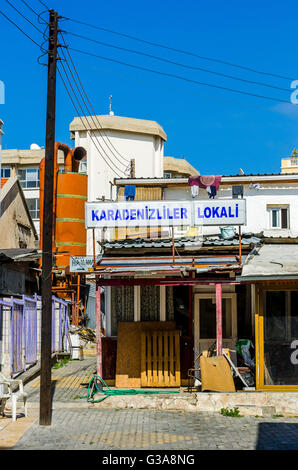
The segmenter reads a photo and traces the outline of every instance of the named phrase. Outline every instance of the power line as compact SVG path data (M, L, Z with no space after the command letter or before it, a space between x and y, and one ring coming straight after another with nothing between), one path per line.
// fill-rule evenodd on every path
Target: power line
M26 6L38 17L39 17L39 14L28 4L25 0L21 0L22 3Z
M249 108L252 108L260 110L266 110L272 111L267 108L263 108L257 105L250 104L240 101L213 96L198 92L195 90L191 90L170 86L164 83L156 82L156 85L160 86L166 89L181 93L194 94L198 96L216 101L220 100L226 102L226 103L239 104ZM84 64L84 68L85 67L95 70L99 70L114 76L117 75L131 79L138 82L152 85L152 81L148 79L142 79L138 78L134 75L119 72L115 72L102 67L92 65L88 64Z
M132 49L126 48L101 41L79 34L68 31L64 31L66 33L79 38L108 47L139 55L151 58L188 69L200 71L223 77L255 85L260 85L266 87L288 92L290 91L286 88L280 87L262 82L249 80L231 75L218 72L201 67L184 64L161 57Z
M109 158L106 154L105 152L93 131L90 128L90 136L92 141L96 147L97 150L105 162L114 173L119 177L121 177L117 171L116 172L114 168L112 168L99 149L96 143L97 142L103 151L105 155ZM86 131L88 131L88 129L79 111L78 110L77 106L76 106L65 81L63 78L58 66L58 68L57 69L68 95L75 109L77 114L83 125ZM83 115L86 119L89 126L90 127L91 127L88 121L88 118L85 116L79 101L71 84L65 69L65 68L62 61L61 63L62 67L72 90L74 95L76 98L81 109ZM116 163L111 162L117 169L120 173L125 174L125 172L118 168L115 164ZM93 140L92 133L96 139L96 142Z
M25 32L15 23L6 15L1 11L0 12L10 23L11 23L21 32L36 45L41 49L40 43L39 45L35 40L34 40Z
M40 18L41 16L45 11L44 11L40 13L39 13L30 6L25 0L21 0L22 3L29 9L30 9L30 11L36 15L38 19L39 24L40 22ZM45 24L49 24L43 19L42 17L42 22ZM48 11L49 11L49 8L47 8L46 11Z
M49 8L43 1L39 0L38 0L40 4L44 6L48 11L49 9Z
M97 127L97 125L87 106L86 107L86 103L79 88L71 69L66 58L62 47L62 53L64 57L64 59L69 70L73 80L79 93L82 100L84 104L87 109L87 113L91 116L89 116L94 124L95 124L95 127ZM85 114L82 107L80 106L82 112L86 118L90 129L92 129L92 127L89 122L88 118ZM127 168L127 166L116 157L116 158L120 164ZM121 170L117 167L121 172L123 170ZM107 154L105 155L109 158ZM72 87L73 93L74 91ZM102 146L103 152L104 150ZM103 141L104 143L104 138Z
M100 128L107 139L111 146L124 161L128 163L130 161L121 154L119 152L115 147L111 141L108 136L104 131L100 122L94 110L86 92L84 88L78 73L72 58L67 47L66 48L66 50L71 62L78 80L84 94L94 115L94 117L92 116L87 104L83 96L82 95L78 85L74 77L67 61L62 47L62 52L70 71L77 88L88 112L94 123L94 119L95 118L97 122L97 124L95 123ZM103 141L114 155L119 162L120 164L124 165L117 157L113 151L107 144L103 138ZM66 45L64 38L62 33L60 33L63 41L65 45Z
M75 48L69 47L69 49L79 53L94 57L108 61L120 64L132 68L153 73L160 75L185 81L191 83L210 87L226 91L230 91L236 93L250 96L269 100L277 102L290 103L288 101L281 99L270 97L265 95L261 95L249 92L238 90L231 88L191 79L178 75L159 71L152 69L132 64L115 59L110 58L89 52L80 50Z
M150 41L148 41L138 37L102 27L88 23L72 18L68 17L64 17L64 19L102 31L130 39L153 46L169 50L193 57L222 64L237 68L259 74L292 81L295 79L286 76L262 71L246 66L215 58L200 55L196 53L172 47L162 44Z
M24 15L8 0L5 1L21 16L28 22L39 32L42 34L44 33L33 23Z

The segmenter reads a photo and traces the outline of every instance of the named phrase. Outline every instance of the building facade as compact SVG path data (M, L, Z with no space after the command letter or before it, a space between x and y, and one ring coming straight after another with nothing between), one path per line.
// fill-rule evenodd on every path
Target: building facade
M240 228L236 225L228 236L224 226L201 226L195 236L188 235L190 227L175 228L173 237L171 228L154 236L147 233L142 237L137 237L130 233L115 232L115 240L102 241L104 256L98 263L100 270L98 284L105 287L105 349L114 348L123 332L123 323L140 322L140 329L150 329L150 322L154 323L155 330L169 327L168 322L174 322L176 331L180 332L180 355L181 377L186 380L187 370L194 365L195 359L202 350L208 349L217 338L216 308L221 304L222 320L222 346L235 351L237 341L242 338L251 341L257 351L256 358L261 367L258 371L257 387L269 389L288 387L298 388L298 372L290 361L289 351L297 329L296 300L296 281L290 278L298 275L298 269L283 270L279 273L273 269L282 265L282 256L275 255L274 245L279 242L283 247L281 253L289 253L298 240L298 229L296 217L298 198L298 174L272 174L268 175L238 175L222 176L220 185L213 202L246 199L246 221ZM187 178L128 178L115 180L120 200L124 200L123 192L126 185L136 185L136 200L150 201L141 197L149 187L161 196L160 201L210 201L209 194L202 188L194 198ZM252 274L248 277L241 274L245 266L264 252L263 247L271 250L266 262L270 267L271 285L259 285L268 282L264 273ZM274 355L274 343L283 361L288 361L285 374L277 373L278 357ZM287 337L276 336L279 326L286 324ZM266 326L256 334L256 324L259 328L259 316ZM221 291L219 304L216 285ZM155 322L160 322L158 329Z

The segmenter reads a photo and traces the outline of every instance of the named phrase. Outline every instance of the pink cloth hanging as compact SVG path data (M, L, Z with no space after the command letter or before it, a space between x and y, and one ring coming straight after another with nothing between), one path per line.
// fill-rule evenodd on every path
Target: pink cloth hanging
M209 186L215 186L216 190L219 188L222 176L220 175L200 175L198 176L190 176L188 179L188 184L191 186L195 185L205 189Z

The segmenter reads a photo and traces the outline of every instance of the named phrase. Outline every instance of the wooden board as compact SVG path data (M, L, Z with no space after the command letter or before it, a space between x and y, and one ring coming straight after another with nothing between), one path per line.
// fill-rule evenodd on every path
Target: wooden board
M116 370L117 343L117 338L111 337L102 337L102 355L103 361L102 359L103 378L105 381L110 380L115 380Z
M174 322L118 322L118 329L117 351L116 374L115 386L121 388L141 388L141 337L142 331L153 330L174 330L176 326Z
M202 391L234 392L236 391L232 374L230 366L224 356L219 356L205 357L201 356L200 359L201 379L202 383Z
M148 330L142 331L141 338L141 387L180 387L180 338L178 330Z

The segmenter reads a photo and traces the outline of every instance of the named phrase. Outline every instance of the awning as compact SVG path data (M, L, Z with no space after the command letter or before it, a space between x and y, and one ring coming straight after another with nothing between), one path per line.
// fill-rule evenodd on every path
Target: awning
M124 258L104 257L97 263L97 272L103 274L114 274L121 273L132 274L136 273L149 275L158 272L167 272L167 274L180 272L181 273L188 270L194 270L198 273L226 270L240 269L241 265L236 256L232 255L230 256L217 256L187 257L178 257L162 256L156 257L152 256L148 257L126 257ZM242 256L242 263L246 258L246 256Z
M292 279L298 279L298 245L294 244L267 244L269 245L264 245L258 250L255 249L247 258L242 270L242 275L235 278L240 281L265 280Z

